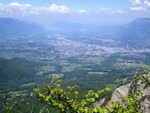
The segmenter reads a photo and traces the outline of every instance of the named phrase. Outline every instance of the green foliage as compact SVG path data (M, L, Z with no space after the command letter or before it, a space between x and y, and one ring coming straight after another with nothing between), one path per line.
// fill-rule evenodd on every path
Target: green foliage
M110 113L142 113L141 109L139 108L140 102L140 98L139 97L141 93L139 92L138 92L134 95L129 94L126 96L122 97L122 101L112 102L111 103L112 107L109 107L107 108Z
M104 88L106 89L96 91L90 90L85 94L84 94L82 99L79 99L79 94L80 94L77 89L79 87L75 85L73 86L68 86L66 89L62 88L62 81L61 81L59 76L57 76L52 79L52 83L50 85L46 85L44 91L41 91L38 87L34 86L34 91L38 97L34 98L34 97L32 93L31 92L30 99L32 100L28 100L26 101L22 99L21 100L21 95L18 93L14 99L12 99L9 97L5 97L4 100L4 109L5 113L17 113L21 112L36 113L36 112L43 113L47 113L51 112L53 113L57 112L62 113L142 113L143 111L143 102L146 98L150 100L150 97L146 95L147 96L142 96L143 92L144 89L150 86L150 76L145 70L144 75L140 76L135 76L134 79L131 84L131 87L127 96L122 96L121 101L112 101L107 104L107 106L103 107L97 107L92 103L95 103L101 96L103 94L110 91L110 89L108 88ZM142 84L143 87L139 88L136 83Z
M96 113L102 112L106 112L106 108L94 107L93 104L99 97L99 96L105 92L110 91L110 89L106 88L103 90L99 90L95 92L96 91L90 90L89 90L87 94L85 94L83 99L80 100L78 99L79 93L76 89L78 86L74 85L75 86L68 86L66 92L61 86L61 79L60 81L59 77L57 77L53 79L53 81L52 85L46 85L45 88L45 94L41 92L39 88L35 87L34 90L36 92L38 99L42 102L43 102L48 105L52 106L57 109L58 109L59 112L64 113L64 112L71 113L89 113L98 112Z
M14 110L17 111L16 107L20 100L21 100L20 96L21 98L21 94L17 93L15 97L13 99L11 95L13 94L12 93L8 93L10 94L4 96L3 99L3 100L4 105L3 106L5 113L12 113ZM15 101L14 102L14 100L15 100Z
M0 78L1 76L0 83L0 93L5 93L11 91L18 90L22 90L20 89L26 90L22 88L21 89L21 84L30 82L34 82L32 81L37 77L35 76L34 76L36 72L35 70L36 64L34 64L31 62L25 60L19 59L4 59L0 58ZM31 87L30 88L31 90Z
M146 99L150 100L150 96L148 95L144 95L143 97L143 90L150 86L150 74L149 76L148 71L145 70L143 74L144 75L134 76L134 79L131 84L128 95L127 96L123 96L121 101L114 102L110 102L111 107L107 107L108 111L111 113L143 113L144 109L143 104L144 100ZM140 86L136 84L140 84L142 86L138 87Z
M40 111L45 105L40 103L37 98L36 99L32 92L31 91L31 94L26 97L24 97L21 93L17 93L14 97L14 94L10 93L4 96L3 99L3 112L8 113L35 113Z

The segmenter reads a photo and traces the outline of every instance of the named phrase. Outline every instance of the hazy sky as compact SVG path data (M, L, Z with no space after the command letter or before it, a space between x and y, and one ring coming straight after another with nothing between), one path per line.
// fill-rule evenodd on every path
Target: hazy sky
M63 5L67 6L71 8L78 9L83 8L92 10L94 9L98 9L102 7L115 8L126 8L130 7L131 4L130 3L128 0L0 0L2 4L3 3L8 4L12 2L16 2L20 3L25 4L27 3L32 5L35 6L41 6L48 7L52 4L56 4Z
M150 0L0 0L0 17L8 17L17 18L23 20L39 23L39 24L47 26L51 24L52 23L59 21L66 21L80 23L90 24L111 25L115 25L128 23L136 18L150 17Z

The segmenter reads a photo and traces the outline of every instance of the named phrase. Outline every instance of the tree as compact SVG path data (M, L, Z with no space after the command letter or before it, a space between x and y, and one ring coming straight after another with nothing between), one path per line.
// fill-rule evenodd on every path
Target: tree
M18 95L15 101L11 101L11 103L9 103L5 101L4 106L5 113L11 113L15 112L16 113L19 111L17 107L22 107L18 105L23 105L19 103L25 103L23 108L30 107L29 111L27 112L34 113L38 112L41 113L45 113L44 110L48 113L50 113L50 109L52 108L57 109L58 112L63 113L141 113L145 111L147 109L142 105L146 98L149 102L150 100L150 95L143 95L143 90L144 90L149 87L150 87L150 74L148 74L145 70L145 73L141 75L137 76L134 77L134 80L132 80L128 95L122 97L122 101L116 102L109 102L107 106L103 107L95 107L93 103L103 94L110 91L110 89L106 88L102 90L95 91L91 90L88 91L87 94L84 94L82 99L79 99L79 93L77 90L78 86L74 85L75 86L68 86L65 90L62 86L61 81L59 76L54 77L52 82L50 85L46 85L44 91L41 91L38 87L34 86L34 91L38 97L34 98L37 99L37 106L39 107L38 111L34 112L35 108L37 108L34 102L32 100L30 104L29 104L20 98L20 95ZM142 87L138 87L136 83L141 84ZM30 99L34 99L32 95L30 95Z
M75 86L68 86L66 92L61 86L61 81L58 76L54 78L53 79L53 83L50 85L46 85L45 88L45 94L41 92L39 88L35 87L34 90L37 95L37 98L42 102L49 106L49 105L55 108L61 113L105 113L107 109L93 106L93 103L98 99L100 95L106 92L110 91L110 89L106 88L102 90L95 91L91 90L89 90L87 94L85 94L83 99L80 100L78 99L79 93L76 89L78 86L74 85Z
M134 76L134 80L132 80L130 87L129 92L127 96L123 96L122 99L122 101L116 102L111 102L111 107L107 107L108 111L111 113L142 113L146 110L148 109L143 105L143 104L146 99L149 101L150 101L150 96L149 94L144 95L143 92L146 88L150 87L150 75L146 69L142 75L136 75Z

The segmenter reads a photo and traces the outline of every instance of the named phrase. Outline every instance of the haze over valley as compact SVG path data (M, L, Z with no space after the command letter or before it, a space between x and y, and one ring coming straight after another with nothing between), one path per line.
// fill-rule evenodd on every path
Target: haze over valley
M12 2L4 1L0 5L0 102L2 97L10 92L14 95L18 92L23 94L24 97L32 92L35 85L41 87L45 84L50 84L54 76L58 75L62 76L62 86L75 85L75 84L79 86L79 92L84 93L91 89L96 90L108 87L112 88L112 92L108 94L105 104L110 99L111 95L116 88L123 84L129 83L133 79L133 75L142 73L144 69L150 70L150 17L149 15L150 1L134 0L130 0L127 2L119 2L121 6L117 6L113 3L109 3L101 2L101 4L95 0L93 3L96 7L90 6L91 1L87 0L87 4L83 5L85 9L81 9L81 5L77 6L72 4L72 0L69 2L65 1L66 7L63 3L63 0L50 0L51 6L47 6L47 4L40 1L37 3L29 1L25 4L24 0L20 4L18 0ZM107 5L113 8L105 8L100 5ZM75 1L80 4L79 0ZM0 106L0 113L2 110Z
M79 76L83 76L83 81L90 82L93 81L87 81L85 78L97 77L101 79L104 76L112 77L113 78L110 82L117 80L118 76L121 78L125 79L124 76L131 77L129 76L138 73L145 68L150 68L149 63L149 56L150 48L149 44L150 40L146 37L150 36L149 30L150 22L150 18L141 18L137 19L130 23L126 25L117 27L107 27L103 29L97 26L90 28L84 27L76 29L77 24L72 24L76 27L71 26L72 23L68 24L74 29L70 32L58 33L49 33L41 26L33 24L22 22L18 20L7 18L1 18L1 26L5 24L5 28L1 31L0 42L1 50L0 57L3 59L14 59L18 58L24 60L35 63L39 63L40 67L35 65L36 74L31 76L37 76L48 77L54 74L60 74L70 80L74 79L77 83L81 77ZM11 24L14 28L17 23L17 26L19 22L18 30L17 28L7 30L11 27L7 27ZM36 29L32 29L29 31L25 29L31 26ZM9 34L5 32L9 30ZM130 33L134 33L135 37ZM100 79L98 84L101 84ZM68 27L66 29L62 29L67 31ZM83 75L79 74L83 72ZM60 29L60 26L57 27ZM117 74L121 72L121 74ZM95 65L97 68L96 70Z

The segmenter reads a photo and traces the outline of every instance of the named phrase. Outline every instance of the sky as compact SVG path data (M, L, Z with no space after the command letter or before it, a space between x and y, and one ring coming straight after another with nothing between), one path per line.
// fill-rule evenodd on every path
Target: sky
M128 23L132 21L137 18L149 18L150 16L150 0L0 0L0 17L4 17L15 18L25 21L35 22L41 25L48 26L52 24L53 23L60 21L64 21L78 23L88 24L105 25L119 25Z

